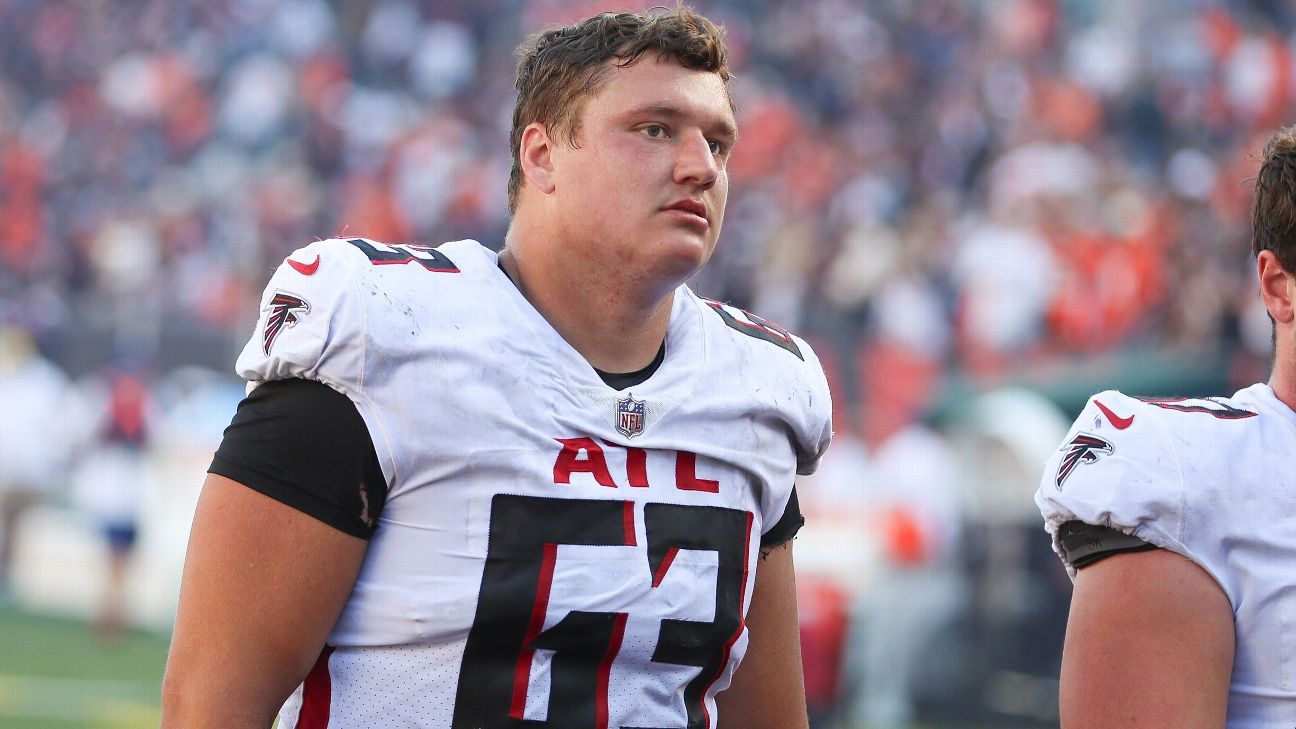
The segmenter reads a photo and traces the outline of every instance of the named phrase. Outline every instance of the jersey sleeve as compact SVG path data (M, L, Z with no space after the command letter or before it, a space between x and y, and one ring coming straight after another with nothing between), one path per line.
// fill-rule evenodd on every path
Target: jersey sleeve
M1062 524L1057 530L1056 539L1064 562L1078 571L1107 558L1119 554L1155 549L1157 546L1125 533L1105 526L1098 526L1079 521L1070 521Z
M268 382L254 389L239 405L208 470L231 479L309 515L341 531L366 540L373 535L387 495L387 487L365 424L348 397L318 382L296 378Z
M800 379L795 381L800 391L793 396L801 401L801 407L790 416L791 431L796 460L795 475L809 475L817 470L832 438L831 400L825 374L817 357L809 345L800 339L788 334L804 359L796 364L801 367ZM795 483L790 483L788 492L777 488L771 492L786 495L784 499L769 498L765 508L767 516L766 527L761 536L761 548L767 548L788 542L796 536L806 521L800 508ZM789 472L789 481L795 481L794 477Z
M358 291L358 256L364 256L346 241L327 240L313 243L290 254L273 274L262 295L256 328L237 360L236 367L239 376L251 383L295 377L320 381L348 395L358 395L364 388L364 365L368 331L363 300Z
M832 411L830 390L820 361L810 346L798 338L799 344L805 355L806 385L805 413L797 433L797 475L811 475L817 470L832 440Z
M367 255L349 241L334 239L312 243L290 254L272 275L260 299L260 308L255 330L236 361L236 373L248 382L248 394L264 383L294 378L320 382L349 399L362 420L374 451L389 485L394 471L389 455L391 450L379 418L370 403L366 389L366 366L369 361L369 334L366 289L378 290L366 277L369 268ZM277 488L274 493L287 493Z
M795 486L793 486L787 503L783 511L783 516L771 527L762 533L760 543L763 548L773 547L787 542L794 539L806 522L799 505L799 500Z
M1077 552L1064 544L1060 528L1071 521L1108 528L1155 546L1173 551L1199 562L1184 543L1184 480L1181 465L1163 421L1140 401L1112 390L1093 395L1056 452L1048 459L1035 498L1056 551L1073 577L1078 566L1067 559Z

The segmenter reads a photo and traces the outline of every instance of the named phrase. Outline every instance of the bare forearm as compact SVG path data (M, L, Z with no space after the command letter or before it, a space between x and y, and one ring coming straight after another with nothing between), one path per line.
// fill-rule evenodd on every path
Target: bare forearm
M162 729L194 729L223 727L264 729L271 726L279 708L300 680L294 673L266 663L264 656L236 654L244 647L232 644L225 650L212 648L212 642L196 639L190 633L182 635L183 640L173 642L163 683L162 704Z
M745 658L736 673L731 687L718 695L719 725L722 729L808 729L808 723L800 648L791 542L772 550L759 564L751 607L748 614L749 644Z
M240 700L240 692L235 688L224 689L217 684L205 683L200 679L186 677L166 680L163 685L161 729L267 729L273 725L278 706L249 706L251 702Z

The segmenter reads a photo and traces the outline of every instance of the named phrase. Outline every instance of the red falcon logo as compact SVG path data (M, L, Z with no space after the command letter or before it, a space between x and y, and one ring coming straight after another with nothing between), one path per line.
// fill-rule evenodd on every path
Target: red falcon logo
M1062 461L1055 479L1056 488L1061 491L1063 483L1075 469L1078 465L1095 462L1099 457L1113 453L1113 447L1111 443L1092 435L1081 433L1071 440Z
M309 303L297 296L280 291L276 291L268 306L270 311L263 333L263 351L268 356L274 342L285 327L295 325L299 320L300 316L309 313L310 309Z

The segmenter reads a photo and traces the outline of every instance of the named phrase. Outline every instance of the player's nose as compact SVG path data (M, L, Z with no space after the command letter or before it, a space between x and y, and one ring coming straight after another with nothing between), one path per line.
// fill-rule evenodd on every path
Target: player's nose
M712 187L718 179L721 170L717 156L712 152L710 142L698 131L684 135L677 145L677 157L675 162L674 175L676 182L683 184L696 185L704 189Z

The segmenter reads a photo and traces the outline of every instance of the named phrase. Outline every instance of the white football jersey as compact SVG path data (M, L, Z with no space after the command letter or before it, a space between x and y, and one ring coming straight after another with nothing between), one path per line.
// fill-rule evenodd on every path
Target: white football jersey
M293 377L318 380L350 397L367 425L390 490L357 582L318 666L280 711L284 726L365 727L699 728L716 726L715 694L726 687L748 644L744 620L753 587L761 535L782 518L797 473L813 472L831 437L829 394L821 367L807 343L746 312L700 298L682 285L675 293L662 364L649 379L624 391L613 390L522 296L497 265L497 255L473 240L432 247L333 239L312 244L292 254L274 274L264 293L257 330L237 362L238 373L251 383Z
M1092 397L1060 448L1048 461L1036 498L1059 555L1058 526L1072 520L1110 527L1191 559L1217 580L1233 606L1236 628L1236 649L1228 709L1228 729L1266 729L1296 726L1296 537L1296 413L1277 398L1266 384L1256 384L1228 398L1135 398L1110 390Z

